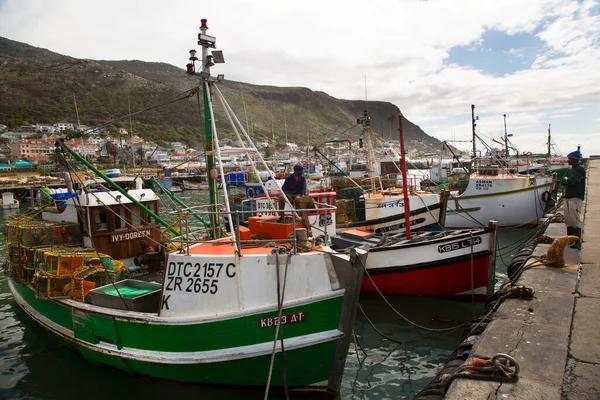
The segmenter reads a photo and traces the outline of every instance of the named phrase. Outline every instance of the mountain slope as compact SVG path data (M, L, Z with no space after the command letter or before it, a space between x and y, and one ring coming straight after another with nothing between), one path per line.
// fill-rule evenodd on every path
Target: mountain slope
M203 134L199 105L196 97L171 102L197 86L199 81L197 77L185 74L183 69L168 64L137 61L99 61L73 58L0 37L0 122L12 128L31 123L53 123L59 121L77 121L73 98L75 93L81 123L87 125L102 125L112 132L118 127L130 128L128 114L129 106L133 114L132 121L133 132L143 137L160 142L183 141L195 146L202 142ZM219 85L224 96L253 137L258 140L273 140L277 143L284 143L287 131L288 141L303 144L310 138L311 145L319 145L330 139L339 138L357 139L361 133L360 127L354 127L366 108L370 115L372 128L387 139L398 137L398 108L392 103L337 99L325 93L302 88L263 86L225 80ZM417 126L406 119L404 125L407 149L413 154L439 152L442 143L427 135ZM215 101L217 126L222 135L232 137L233 133L219 104Z

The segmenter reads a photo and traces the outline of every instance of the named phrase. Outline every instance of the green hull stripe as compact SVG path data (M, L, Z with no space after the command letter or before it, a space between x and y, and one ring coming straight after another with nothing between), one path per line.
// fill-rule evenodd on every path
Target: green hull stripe
M206 351L245 346L273 341L275 327L260 328L260 318L277 316L277 311L212 322L184 325L147 323L117 319L104 315L81 311L55 301L36 299L33 292L29 287L13 284L14 288L29 306L51 321L74 333L75 338L83 340L91 344L96 344L102 341L114 344L119 348L126 347L134 349L173 352L187 352ZM337 329L343 301L343 295L304 305L284 309L283 314L298 312L305 312L305 321L292 324L284 325L285 337L290 338Z
M161 378L185 382L194 382L233 385L266 385L271 355L216 363L178 364L159 364L118 358L77 346L74 347L87 359L91 361L109 365L126 371ZM307 386L328 381L337 341L331 341L299 349L285 352L285 364L287 372L287 384L291 386ZM272 385L283 386L283 365L280 352L275 357L272 379Z
M127 359L90 348L93 344L88 345L76 343L73 339L56 334L59 339L82 354L86 359L118 368L125 371L178 381L234 385L265 385L267 381L271 354L212 363L203 363L201 359L194 363L182 364L170 364ZM139 343L127 347L140 348L139 342L149 343L153 340L159 342L173 342L172 340L154 334L155 328L170 331L171 337L178 337L192 328L202 333L211 335L212 342L221 343L220 348L236 347L229 340L234 336L248 336L258 338L264 336L272 342L275 328L258 328L258 318L265 316L273 316L277 313L266 313L256 316L239 318L232 321L246 320L250 318L256 325L251 324L247 321L240 325L240 329L233 332L226 330L232 320L204 323L199 326L191 325L160 325L129 323L136 326L143 335L137 338ZM329 378L336 347L337 339L325 342L285 351L285 368L287 372L287 385L292 386L306 386L325 383ZM12 283L12 287L23 300L36 312L40 312L46 318L66 329L73 325L77 328L78 323L70 324L67 317L73 311L74 315L81 312L54 301L35 299L33 291L28 287ZM309 323L312 315L317 321L320 308L327 310L337 304L339 313L342 297L325 300L299 308L306 313L306 322L283 326L285 337L289 338L296 325L315 326ZM282 354L276 353L271 385L280 386L284 385ZM92 315L107 321L98 322L107 331L111 330L108 325L124 327L128 322L113 321L108 317ZM199 342L205 342L200 335L192 339ZM250 326L250 332L243 331L245 326ZM284 313L291 313L295 309L286 309ZM338 318L332 318L336 328ZM96 333L97 329L91 328L92 332ZM262 333L256 334L257 328ZM227 328L220 327L223 323ZM189 348L184 351L194 351Z

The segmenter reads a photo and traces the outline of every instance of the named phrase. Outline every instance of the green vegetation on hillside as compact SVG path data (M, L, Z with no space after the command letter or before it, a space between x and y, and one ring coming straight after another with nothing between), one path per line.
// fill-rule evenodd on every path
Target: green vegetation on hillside
M131 121L133 133L161 144L179 140L197 148L201 146L203 134L201 115L197 98L193 97L169 103L170 100L181 96L199 84L199 78L185 74L184 70L167 64L136 61L105 61L79 60L0 37L0 123L13 129L23 125L37 123L76 122L77 118L73 97L75 93L81 123L88 126L100 126L114 134L119 126L130 130L129 107L133 114ZM324 93L304 88L289 88L253 85L231 81L223 81L220 85L221 90L254 140L284 143L287 130L288 141L304 145L310 139L311 145L320 145L328 139L338 138L357 139L361 131L360 127L352 128L364 112L365 102L336 99ZM372 128L387 139L398 137L398 108L389 102L366 102L372 123ZM424 152L440 151L442 147L439 141L426 135L418 126L406 121L404 126L408 149L418 146ZM214 98L217 126L223 137L233 137L233 132L219 102ZM158 109L153 106L168 103Z

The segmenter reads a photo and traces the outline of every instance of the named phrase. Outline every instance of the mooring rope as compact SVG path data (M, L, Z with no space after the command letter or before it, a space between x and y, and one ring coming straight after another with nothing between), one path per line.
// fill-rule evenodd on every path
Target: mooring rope
M440 329L433 328L429 328L418 324L410 320L398 311L387 299L379 289L368 272L364 263L362 259L358 258L363 269L365 274L368 278L375 289L380 296L389 307L395 313L408 323L416 327L427 331L438 332L443 332L455 330L461 327L466 325L466 323L461 324L454 327L448 328L438 328Z
M274 249L276 260L276 272L278 295L277 293L278 301L278 316L273 345L266 388L265 391L264 400L268 400L269 391L271 382L277 343L278 338L281 327L281 318L283 310L283 302L285 293L287 274L289 263L291 257L291 253L286 253L286 262L284 271L283 286L281 290L281 297L279 294L280 283L279 274L279 250L282 249L278 247ZM285 366L283 342L283 336L282 334L281 343L282 359L284 367L284 382L286 397L288 400L287 377L287 372Z

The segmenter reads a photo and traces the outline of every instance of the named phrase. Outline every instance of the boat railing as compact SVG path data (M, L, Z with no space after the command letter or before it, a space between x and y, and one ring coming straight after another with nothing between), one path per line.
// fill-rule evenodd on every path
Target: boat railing
M314 200L314 197L309 195L313 200L311 204L313 204L315 208L308 208L312 213L323 214L337 209L337 206L328 203L324 203L320 202ZM271 205L276 206L278 199L277 197L269 196L260 197L248 198L241 201L242 206L243 205L247 204L251 207L250 210L254 211L257 204L258 204L257 200L268 200ZM263 214L268 213L272 215L278 211L290 212L297 211L301 210L297 208L285 210L278 210L273 208L265 209L260 209L256 208L256 211L263 213ZM323 192L323 196L329 196L329 192ZM319 197L320 193L315 193L315 197Z
M311 196L313 208L301 209L296 207L296 208L288 210L283 210L283 212L289 212L296 213L296 216L302 220L306 220L308 215L318 215L327 214L336 210L337 210L337 206L332 204L319 202L314 200L314 197ZM251 199L246 199L242 201L242 205L249 203L251 210L257 213L257 215L263 214L273 215L279 211L279 210L271 208L263 210L253 208L259 203L255 200L259 200L261 198L253 198ZM311 229L319 231L323 234L326 242L329 240L326 227L322 228L311 225ZM276 199L265 197L262 199L269 199L269 203L275 206L277 205L273 203ZM326 198L328 197L328 193L323 193L322 196ZM316 193L315 196L320 197L321 193ZM236 221L236 226L239 226L239 221ZM292 218L295 224L296 218ZM295 225L293 228L293 232L295 232ZM243 214L244 211L240 212Z
M263 210L257 209L228 211L224 210L209 210L214 207L210 205L203 205L181 208L168 213L179 216L174 225L179 225L180 236L171 237L170 242L181 244L181 249L189 256L191 244L210 243L222 245L233 244L237 256L241 255L241 249L245 247L255 247L262 244L291 244L294 254L301 250L311 248L311 243L306 233L297 230L297 216L307 229L307 223L311 230L316 230L322 233L324 243L328 243L329 239L326 226L322 227L313 226L308 221L308 215L316 210L318 214L336 211L338 206L314 201L311 208L298 208L283 210L283 212L292 212L296 215L292 219L292 229L290 235L286 238L262 238L242 239L241 224L245 217L252 216L260 216L266 213L277 213L277 209ZM235 222L233 235L212 239L206 236L207 230L212 233L215 238L218 227L212 228L205 228L193 230L188 221L188 217L191 212L211 220L214 215L220 221L224 221L223 226L228 227L231 219ZM216 208L223 207L217 204ZM246 199L250 201L256 199Z

